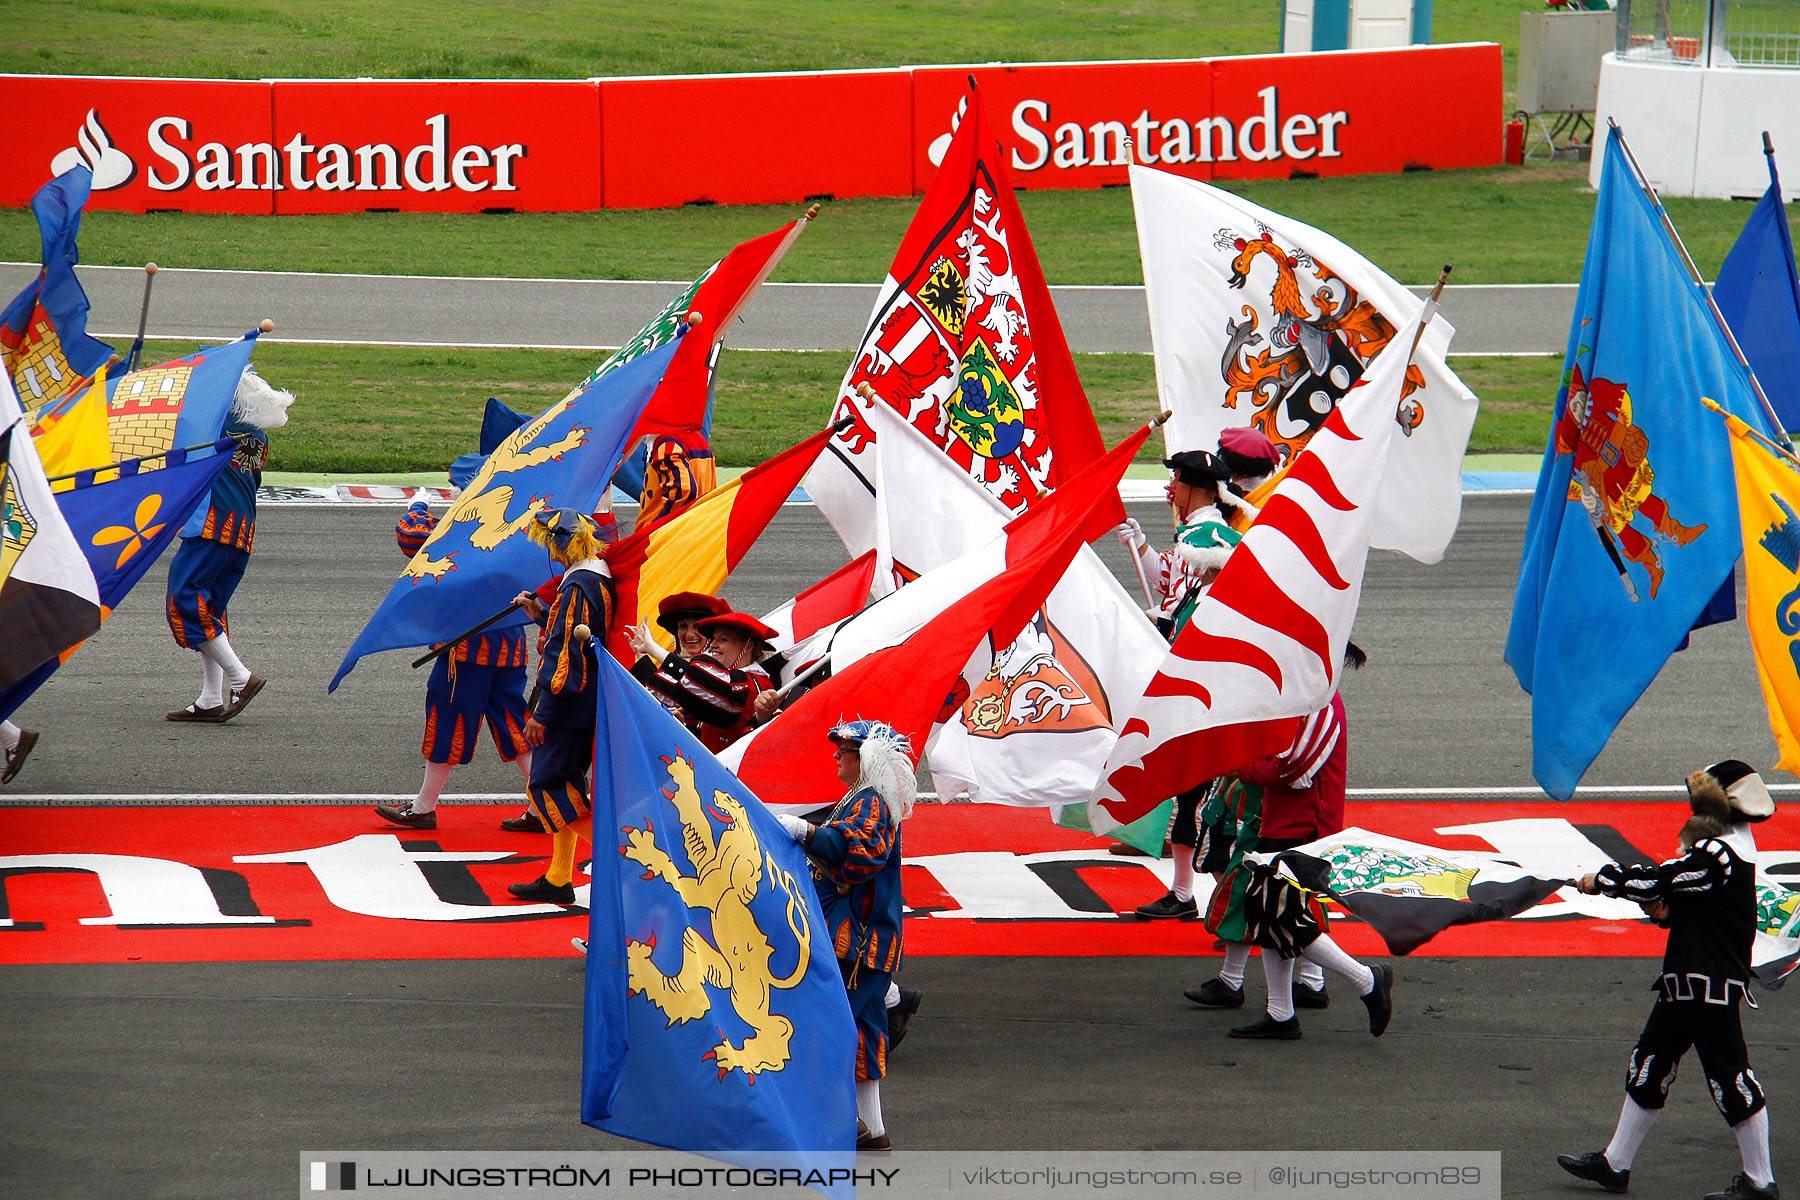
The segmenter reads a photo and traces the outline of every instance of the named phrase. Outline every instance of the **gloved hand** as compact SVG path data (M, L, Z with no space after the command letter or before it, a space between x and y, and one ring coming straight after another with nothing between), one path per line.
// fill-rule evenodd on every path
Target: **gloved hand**
M1135 553L1140 547L1148 544L1148 539L1136 518L1128 518L1116 528L1115 532L1122 546Z
M783 828L798 842L804 842L810 834L813 827L810 823L799 817L789 814L776 814L776 818Z

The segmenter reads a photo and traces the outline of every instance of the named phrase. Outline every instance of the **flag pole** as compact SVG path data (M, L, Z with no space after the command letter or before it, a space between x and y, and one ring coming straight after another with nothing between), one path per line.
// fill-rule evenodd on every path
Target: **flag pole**
M154 278L159 269L155 261L145 263L145 279L140 314L139 329L124 361L124 373L129 373L134 369L145 340L147 325L147 318Z
M416 669L440 656L471 637L506 617L520 606L514 601L498 612L478 623L462 633L440 644L411 663L412 668Z
M1133 550L1130 555L1143 594L1146 601L1146 611L1158 608L1157 601L1152 591L1140 556ZM1172 418L1172 410L1164 409L1149 423L1152 429L1159 428Z
M1793 468L1800 472L1800 457L1791 449L1780 445L1746 424L1746 431L1758 442L1787 462ZM1709 397L1703 396L1699 399L1705 407L1723 417L1731 415L1725 408Z
M1609 117L1609 127L1618 134L1618 143L1640 187L1651 202L1663 227L1674 243L1692 279L1706 299L1706 303L1738 362L1748 376L1754 392L1771 424L1785 446L1793 446L1761 384L1718 306L1676 228L1668 216L1653 185L1649 181L1630 147L1616 118ZM1773 171L1772 142L1765 131L1765 153L1770 155L1770 166Z

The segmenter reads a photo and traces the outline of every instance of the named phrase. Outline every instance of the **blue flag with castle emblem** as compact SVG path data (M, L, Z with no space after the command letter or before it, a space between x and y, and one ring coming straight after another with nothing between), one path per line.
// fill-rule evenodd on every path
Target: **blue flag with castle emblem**
M755 796L609 655L602 653L596 733L590 912L583 1047L581 1120L613 1134L745 1165L798 1171L791 1179L836 1196L850 1196L857 1122L854 1075L857 1036L844 985L804 853Z
M1566 801L1626 713L1685 638L1742 553L1730 452L1723 430L1700 403L1708 396L1761 432L1770 430L1748 372L1735 358L1706 299L1662 225L1660 210L1638 179L1616 128L1609 132L1597 203L1549 439L1532 503L1505 657L1532 700L1533 774L1544 791Z
M73 489L55 493L56 503L87 560L95 580L103 621L108 618L176 535L186 514L205 498L217 474L230 462L235 443L227 437L206 446L177 450L153 460L131 460L76 475ZM0 719L6 719L47 680L66 657L52 659L0 694Z
M88 167L78 165L44 185L32 198L31 206L40 229L41 274L0 313L0 353L27 416L46 403L73 393L112 355L112 346L86 335L89 302L73 270L78 260L77 237L82 209L91 191L92 175Z
M610 482L631 432L659 384L680 342L674 340L576 389L504 438L445 514L350 647L327 689L332 692L363 656L395 648L434 645L461 635L480 619L503 608L521 591L532 591L556 573L544 548L528 540L525 529L540 511L568 507L591 513ZM524 613L515 611L493 629L525 623Z

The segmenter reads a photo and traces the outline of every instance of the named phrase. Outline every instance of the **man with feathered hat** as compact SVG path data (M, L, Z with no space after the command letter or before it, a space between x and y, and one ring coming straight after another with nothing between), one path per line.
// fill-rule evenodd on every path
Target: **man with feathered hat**
M907 739L883 721L843 721L828 732L839 780L848 790L821 824L784 813L777 818L808 854L827 927L845 982L859 1035L855 1071L859 1123L858 1150L892 1150L881 1114L878 1081L885 1075L891 1042L888 1001L892 977L902 963L901 826L911 813L916 796L915 769Z
M537 700L523 732L533 749L528 795L533 813L553 838L551 860L543 875L530 883L510 885L509 892L523 900L569 905L574 903L573 867L578 838L591 831L591 800L587 783L593 760L598 660L595 652L603 652L615 613L616 590L593 519L577 509L563 508L541 511L528 529L528 537L546 548L552 560L565 568L554 602L542 619L547 631L539 662ZM531 594L521 593L516 602L533 612Z
M1742 760L1724 760L1687 777L1691 815L1680 830L1678 856L1655 866L1606 865L1578 881L1581 893L1633 900L1669 932L1661 973L1652 987L1659 994L1630 1059L1622 1110L1611 1142L1603 1150L1556 1159L1565 1170L1615 1193L1628 1190L1632 1160L1665 1101L1681 1060L1690 1047L1696 1050L1714 1101L1737 1138L1743 1168L1728 1187L1705 1200L1777 1200L1771 1162L1765 1093L1749 1064L1741 1024L1740 1001L1757 1007L1749 989L1758 904L1755 882L1756 849L1750 826L1774 814L1774 802L1759 775Z
M223 723L234 718L265 687L266 678L253 674L236 653L229 638L227 608L244 574L254 548L257 492L270 450L268 432L286 425L293 394L273 388L250 367L241 376L223 434L235 442L231 461L214 480L206 505L189 519L168 573L166 615L176 644L202 655L203 683L195 701L165 715L173 722Z

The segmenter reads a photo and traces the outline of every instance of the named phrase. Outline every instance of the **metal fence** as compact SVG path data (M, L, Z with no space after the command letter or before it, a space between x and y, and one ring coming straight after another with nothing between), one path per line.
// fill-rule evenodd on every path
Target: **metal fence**
M1616 49L1620 59L1677 65L1800 69L1800 0L1617 0Z

